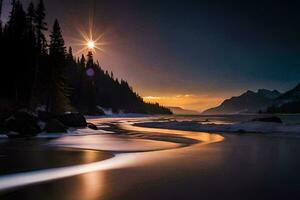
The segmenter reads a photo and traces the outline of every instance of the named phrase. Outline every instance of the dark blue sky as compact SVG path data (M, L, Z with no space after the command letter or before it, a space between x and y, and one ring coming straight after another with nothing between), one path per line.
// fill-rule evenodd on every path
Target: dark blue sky
M49 23L56 17L61 22L67 43L74 46L75 37L81 39L77 29L88 30L88 17L94 12L95 33L105 33L104 40L110 44L104 46L105 52L98 52L96 56L105 69L113 70L116 75L125 79L143 96L150 96L164 98L175 101L189 102L184 104L176 102L170 104L183 106L189 108L203 109L217 103L223 98L238 94L243 91L250 89L255 90L259 88L286 90L300 82L300 4L295 1L176 1L167 1L91 0L45 0ZM193 96L193 100L176 99L176 97Z

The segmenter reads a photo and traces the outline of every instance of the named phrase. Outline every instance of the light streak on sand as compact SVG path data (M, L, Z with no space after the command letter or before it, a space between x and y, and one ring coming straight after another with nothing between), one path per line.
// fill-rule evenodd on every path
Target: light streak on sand
M197 140L201 142L203 143L201 144L207 144L211 143L220 142L224 140L224 137L218 134L214 134L203 132L190 131L176 130L168 129L154 128L150 128L134 126L129 123L124 123L120 125L121 128L126 130L135 131L145 132L152 133L154 132L159 133L177 135L183 137Z
M91 172L96 171L101 171L119 168L124 166L128 163L132 162L134 159L134 154L129 154L126 153L122 154L118 154L114 157L103 161L96 162L88 164L77 165L68 167L54 168L50 169L40 170L29 172L20 173L9 175L5 175L0 177L0 191L33 184L64 178L82 174Z
M116 169L139 164L154 159L149 155L154 155L151 153L158 151L156 146L154 145L152 150L146 149L151 152L146 152L138 153L138 151L134 152L126 153L116 153L114 157L109 159L97 162L72 166L40 170L29 172L20 173L0 176L0 191L2 191L19 187L39 183L46 182L82 174L97 171L102 171ZM128 122L125 121L120 124L121 128L128 130L142 132L157 133L177 135L184 138L188 138L192 139L199 140L201 145L223 141L224 139L221 135L198 132L165 129L137 127L132 125ZM123 145L121 152L126 152L126 148L129 148L127 143L136 142L137 146L141 147L139 139L133 140L126 140L125 138L123 142L114 139L112 135L112 140L110 140L111 146L118 145ZM177 148L177 145L173 146L168 146L170 151ZM109 150L110 146L105 148L105 146L102 146L103 150ZM79 149L81 148L80 144L77 144ZM159 153L158 157L161 157L161 154ZM76 145L71 147L76 148ZM159 143L161 141L155 141ZM162 141L161 144L165 144ZM108 141L104 141L104 143Z

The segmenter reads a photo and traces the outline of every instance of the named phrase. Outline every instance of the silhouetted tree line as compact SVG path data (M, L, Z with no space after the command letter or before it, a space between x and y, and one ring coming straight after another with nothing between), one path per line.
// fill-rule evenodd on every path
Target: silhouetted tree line
M267 108L266 113L270 113L274 114L279 113L292 113L297 114L295 113L300 113L300 101L291 101L293 102L289 102L282 105L278 105L280 106L273 105Z
M115 78L112 72L110 73L102 69L99 63L93 61L93 57L91 52L89 52L86 58L83 54L79 60L79 58L75 60L72 51L70 47L67 56L67 70L69 85L74 89L70 99L74 106L83 112L97 114L98 111L97 106L104 108L112 108L112 112L122 112L126 113L130 112L135 113L148 113L150 114L161 113L170 114L169 110L156 104L145 103L141 97L136 93L132 89L126 81Z
M46 35L48 28L45 18L46 17L44 4L42 0L36 6L30 2L28 9L25 11L21 2L13 0L12 7L8 21L0 26L0 53L1 57L0 86L1 91L0 95L2 107L8 106L12 106L16 109L21 108L27 108L34 109L42 105L47 111L57 113L76 110L90 114L96 114L100 112L98 106L105 108L112 108L115 112L119 111L137 113L147 113L151 114L158 113L170 114L169 110L156 104L145 103L140 96L133 91L126 81L115 79L112 73L102 70L98 62L94 62L92 53L90 51L86 58L83 54L80 58L75 58L72 52L72 48L66 49L59 22L55 20L48 41Z

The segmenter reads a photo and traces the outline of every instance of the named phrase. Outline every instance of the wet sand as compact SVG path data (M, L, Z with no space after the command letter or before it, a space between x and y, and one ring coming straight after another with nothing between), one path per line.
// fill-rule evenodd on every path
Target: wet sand
M180 137L187 137L193 140L200 140L196 143L185 143L186 145L174 148L167 148L163 150L157 150L146 152L135 152L124 154L133 156L131 160L124 160L126 164L120 167L86 173L70 177L23 187L0 193L0 199L102 199L199 199L297 199L300 194L299 188L300 184L300 157L300 139L278 137L272 138L259 135L226 135L224 141L221 135L193 132L186 132L170 130L161 131L158 129L152 130L134 127L133 129L126 123L118 127L125 129L122 134L128 134L138 140L138 137L145 138L160 134L164 137L169 134L180 139L175 142L181 143ZM122 146L121 142L114 145ZM125 141L130 143L133 141Z
M46 145L52 140L44 140L40 139L36 140L35 139L27 140L20 139L16 140L3 139L0 143L0 175L16 173L45 169L61 167L90 163L112 158L113 154L107 152L101 151L95 151L86 149L66 148L60 147L62 148L54 147L56 148Z

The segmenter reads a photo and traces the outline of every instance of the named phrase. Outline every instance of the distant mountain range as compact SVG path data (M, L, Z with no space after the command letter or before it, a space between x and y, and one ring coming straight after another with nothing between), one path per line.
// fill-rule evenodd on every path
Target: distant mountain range
M296 87L284 93L277 98L274 103L278 105L282 105L288 103L298 101L300 100L300 85L299 83Z
M201 114L226 114L249 113L256 113L260 112L265 113L300 113L300 83L296 87L284 93L281 93L276 90L271 91L265 89L261 89L256 92L248 91L239 96L230 98L225 100L220 106L206 110Z
M170 109L173 114L178 115L198 115L202 113L192 110L187 110L180 107L168 107L168 109Z
M265 110L263 110L263 112L272 113L300 113L300 84L299 84L294 88L284 93L274 100L270 106Z
M281 96L281 93L276 90L270 91L271 90L261 89L256 92L250 91L250 90L246 92L239 96L230 98L231 99L226 99L220 106L206 110L201 114L228 114L247 113L251 113L258 112L259 109L264 108L266 109L274 100Z

